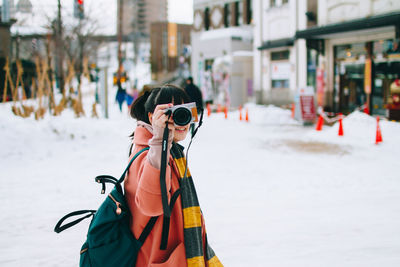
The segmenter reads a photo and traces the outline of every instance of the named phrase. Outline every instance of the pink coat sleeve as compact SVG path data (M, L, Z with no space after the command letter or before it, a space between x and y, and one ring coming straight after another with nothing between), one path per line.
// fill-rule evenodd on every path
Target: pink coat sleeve
M160 176L161 157L162 145L162 138L164 129L160 128L153 128L153 135L148 142L149 150L144 152L135 160L136 162L130 168L128 175L128 183L125 184L127 191L130 195L129 197L130 201L134 201L134 205L139 209L141 213L147 216L158 216L163 214L162 202L161 199ZM171 178L171 167L167 163L166 174L166 184L168 196L168 200L170 200ZM170 135L168 140L167 159L171 160L169 149L171 148L173 137ZM142 145L136 144L135 144L134 154L148 145L143 145L146 142L142 142ZM132 206L133 203L129 204Z
M152 166L146 157L141 161L140 168L137 172L129 172L133 175L137 175L134 179L138 180L135 197L135 202L137 206L144 215L149 216L158 216L162 214L163 210L161 198L160 177L160 170ZM170 193L169 193L171 186L171 168L167 164L166 175L166 183L168 195L168 199L170 199Z

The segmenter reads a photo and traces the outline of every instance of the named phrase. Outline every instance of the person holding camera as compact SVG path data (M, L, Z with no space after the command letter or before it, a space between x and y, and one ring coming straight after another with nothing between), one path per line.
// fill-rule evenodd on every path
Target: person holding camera
M132 105L130 112L132 117L137 120L137 126L133 135L133 146L131 156L142 149L148 147L149 149L138 156L130 168L124 184L126 199L132 215L131 230L136 239L142 233L151 218L157 217L149 235L145 241L138 254L136 266L161 266L165 267L180 266L223 266L207 242L205 226L191 175L188 169L182 146L177 143L184 140L189 130L189 125L195 121L197 115L195 106L182 88L171 85L164 85L145 92L136 99ZM167 154L165 160L167 162L162 162L162 155L165 151ZM165 173L165 178L160 174ZM166 131L168 136L166 141Z

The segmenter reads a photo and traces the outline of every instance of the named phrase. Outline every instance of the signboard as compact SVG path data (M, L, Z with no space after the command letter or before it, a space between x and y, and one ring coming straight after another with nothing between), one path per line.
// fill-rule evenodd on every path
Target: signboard
M309 86L304 88L300 88L300 93L299 91L300 99L300 105L302 120L306 122L312 122L315 120L316 114L314 102L314 88Z
M290 77L291 70L291 66L289 62L281 62L277 63L272 63L271 66L271 79L274 80L288 80Z
M175 23L168 23L168 56L171 57L177 57L177 24Z
M366 94L370 94L371 92L371 86L372 82L371 78L372 72L372 64L371 59L366 59L365 62L364 82L364 90Z

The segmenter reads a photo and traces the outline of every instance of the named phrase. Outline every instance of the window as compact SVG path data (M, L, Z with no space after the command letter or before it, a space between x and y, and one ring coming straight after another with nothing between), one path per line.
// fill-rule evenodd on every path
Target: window
M241 2L237 1L238 2L234 2L234 6L235 18L234 26L238 26L243 24L243 4L242 6Z
M230 25L230 19L231 15L230 8L230 4L224 4L224 25L225 27L229 27Z
M278 89L279 88L289 88L289 80L272 80L272 88Z
M271 59L272 61L283 60L288 60L289 58L289 50L282 50L284 51L271 52Z
M208 6L206 9L205 7L204 16L204 26L206 31L208 31L210 27L210 12Z
M289 88L290 84L289 84L291 72L291 65L289 62L289 50L281 50L283 51L279 51L271 52L270 57L271 55L271 87L276 89L283 88Z
M288 0L270 0L270 7L275 7L284 5L288 3L290 1Z
M251 24L252 22L252 4L251 0L245 0L246 8L245 13L246 11L246 19L245 23L247 24Z

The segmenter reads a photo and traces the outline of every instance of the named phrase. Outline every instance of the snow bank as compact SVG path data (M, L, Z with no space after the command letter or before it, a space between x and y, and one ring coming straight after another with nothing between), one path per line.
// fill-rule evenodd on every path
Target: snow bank
M289 110L280 108L272 105L266 106L258 105L249 103L244 106L249 109L249 120L255 124L264 125L300 125L300 123L295 120L291 118L291 111Z
M344 136L339 137L338 134L339 126L339 122L337 122L331 127L324 125L322 132L313 131L308 135L311 139L322 140L327 142L343 144L349 145L355 147L355 148L370 147L375 144L377 126L377 122L376 118L359 111L355 111L343 119L343 126ZM399 142L398 142L400 134L400 124L395 122L391 122L384 119L380 119L380 126L384 142L378 145L384 147L385 147L389 144L400 149Z

